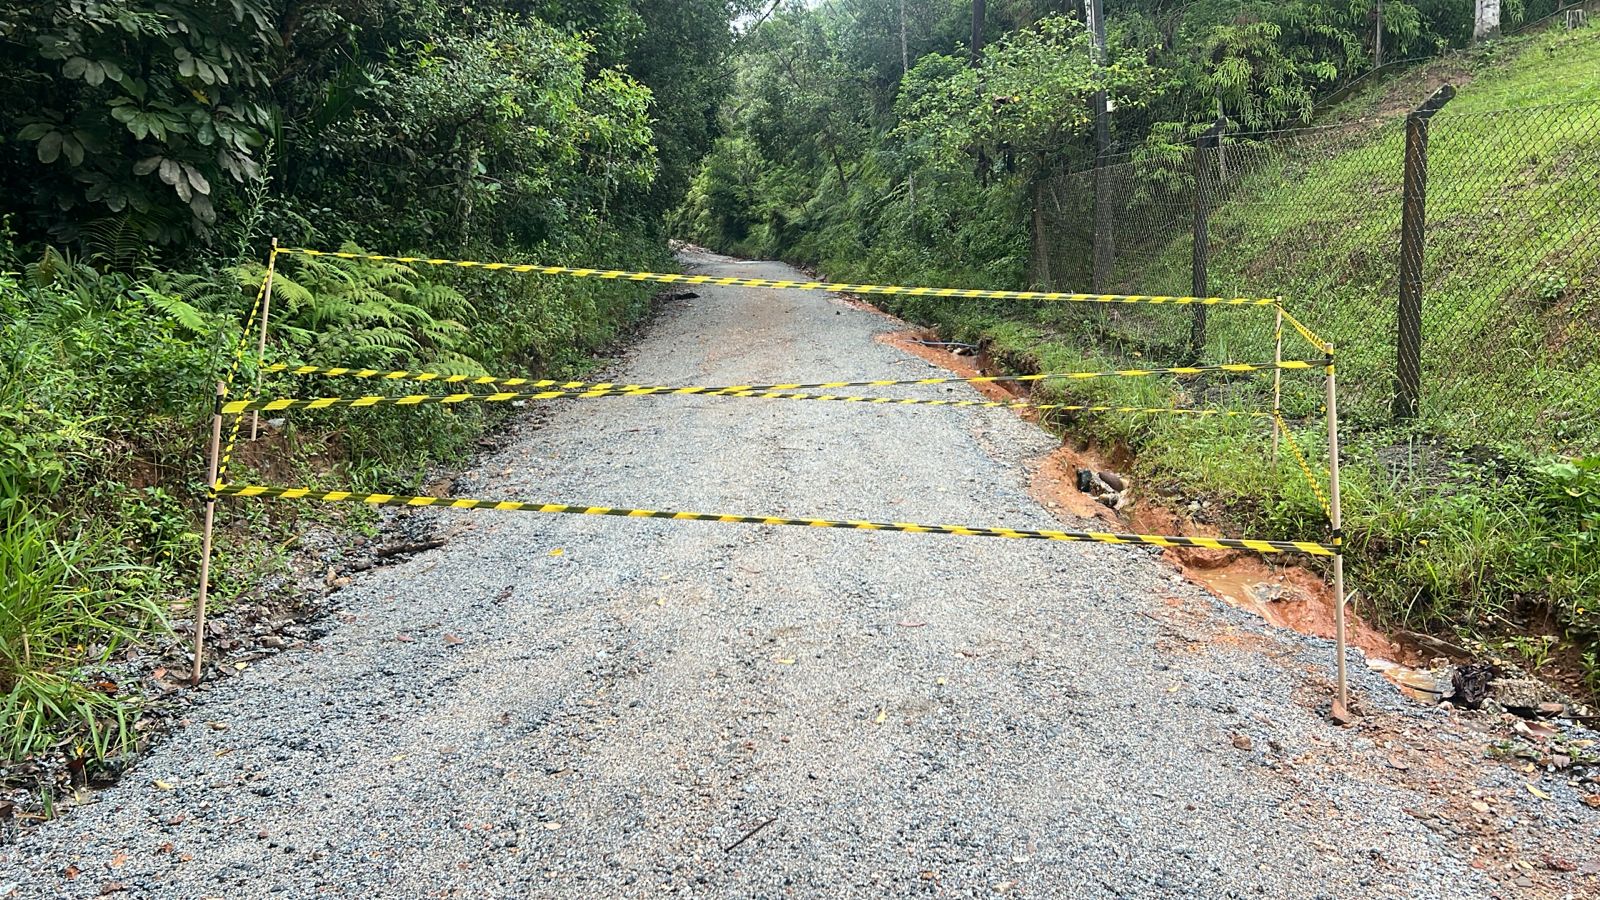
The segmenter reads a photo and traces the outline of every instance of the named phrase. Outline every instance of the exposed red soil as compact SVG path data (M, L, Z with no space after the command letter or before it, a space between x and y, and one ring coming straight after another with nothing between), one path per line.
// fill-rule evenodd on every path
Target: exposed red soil
M1270 561L1244 551L1174 548L1162 551L1165 558L1186 578L1235 606L1252 611L1276 627L1327 638L1335 636L1334 593L1320 573L1297 564ZM1076 473L1079 468L1126 473L1131 469L1132 458L1122 449L1105 450L1091 445L1075 446L1069 442L1034 463L1030 491L1046 507L1100 522L1109 530L1147 534L1218 537L1217 530L1138 494L1121 510L1113 510L1076 488ZM882 334L879 340L966 378L994 373L983 354L963 355L918 341L935 341L938 337L925 328ZM1423 662L1422 654L1363 622L1350 611L1347 617L1347 641L1360 648L1370 657L1411 665ZM974 384L985 396L995 400L1026 399L1026 393L1016 382ZM1023 407L1017 412L1030 421L1037 421L1037 414Z

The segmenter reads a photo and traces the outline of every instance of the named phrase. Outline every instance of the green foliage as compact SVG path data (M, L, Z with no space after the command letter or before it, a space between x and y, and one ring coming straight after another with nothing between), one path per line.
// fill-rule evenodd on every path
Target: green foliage
M0 110L27 109L16 132L3 136L31 149L31 160L11 152L4 188L32 198L34 209L59 237L75 240L83 223L108 214L127 213L145 240L174 244L190 234L206 235L217 220L216 194L225 178L238 185L261 177L256 158L268 121L266 64L277 39L266 6L247 0L226 4L172 0L156 3L134 1L114 3L52 2L0 9L0 62L7 74L0 82Z
M283 256L274 279L274 299L281 311L272 328L278 350L294 359L339 360L342 364L382 368L417 366L448 373L485 374L482 365L462 351L468 349L468 326L475 314L467 299L450 287L427 280L411 267L396 263L321 257ZM250 290L260 283L265 268L248 263L233 272L241 289ZM349 243L342 248L347 252L366 252L358 246Z
M1009 152L1026 154L1042 163L1065 142L1081 135L1093 123L1088 99L1098 90L1106 89L1117 106L1135 108L1146 102L1152 74L1141 58L1126 55L1097 70L1093 64L1089 33L1079 22L1052 15L985 48L980 65L974 68L956 57L937 54L926 55L905 75L895 107L899 122L892 134L936 172L968 171L974 151L994 160Z
M390 49L387 59L339 76L349 97L324 98L314 117L323 123L317 130L286 135L288 154L305 164L285 174L288 192L316 204L306 217L314 229L383 244L459 249L487 236L496 245L527 245L584 228L602 216L621 189L647 187L655 173L647 88L616 68L591 73L593 46L539 21L493 13L473 23L476 27ZM333 222L362 223L358 233L326 227Z
M126 748L133 737L125 707L104 692L88 685L78 673L86 642L98 645L90 661L106 661L122 644L163 623L161 609L149 592L138 566L105 562L119 554L110 545L112 537L81 530L73 532L61 518L42 515L14 498L0 515L0 620L0 754L9 759L53 748L70 736L82 734L98 758Z
M386 5L330 4L280 8L250 0L219 4L178 0L0 2L0 211L23 211L24 241L65 243L81 250L106 228L121 229L176 256L252 230L262 205L254 194L275 173L277 191L260 224L300 242L361 242L459 249L474 243L510 246L562 240L602 221L646 229L682 198L693 164L712 140L713 112L727 83L722 73L732 36L729 17L743 5L722 0L616 0L608 3L463 6L411 0ZM660 180L660 158L676 168Z

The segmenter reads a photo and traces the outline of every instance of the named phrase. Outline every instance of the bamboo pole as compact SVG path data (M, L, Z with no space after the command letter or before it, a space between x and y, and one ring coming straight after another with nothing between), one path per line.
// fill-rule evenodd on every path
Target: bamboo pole
M215 509L217 502L216 488L218 475L222 422L221 405L226 394L225 385L218 381L216 388L216 400L213 414L207 480L207 500L204 515L202 557L194 621L193 663L191 673L191 686L198 686L201 674L213 538Z
M1283 311L1280 303L1276 310L1273 385L1273 399L1272 408L1273 414L1271 456L1272 465L1275 471L1278 463L1281 434L1281 403Z
M1346 594L1344 582L1344 549L1340 492L1337 396L1333 344L1326 346L1326 406L1327 410L1330 520L1336 555L1334 561L1335 615L1335 636L1337 655L1337 697L1333 712L1336 718L1348 718L1348 697L1346 663Z
M260 395L260 364L263 360L269 320L276 258L278 254L278 239L273 237L263 294L256 361L257 365L255 376L255 394ZM250 434L250 440L254 441L258 438L259 411L252 411L252 418Z

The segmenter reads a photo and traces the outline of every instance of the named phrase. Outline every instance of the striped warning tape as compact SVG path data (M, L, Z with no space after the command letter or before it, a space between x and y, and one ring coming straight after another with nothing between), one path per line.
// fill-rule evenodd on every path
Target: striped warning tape
M1279 432L1285 437L1285 443L1290 450L1305 477L1307 482L1325 514L1331 518L1331 504L1328 498L1324 493L1308 461L1291 430L1281 416L1276 416L1276 420L1279 427Z
M1299 552L1322 556L1335 556L1336 545L1316 542L1173 536L1005 528L738 515L588 506L518 501L413 496L244 485L218 485L214 489L220 495L360 503L377 506L485 509L549 513L790 526L1025 539L1219 549L1241 549L1264 553Z
M1319 350L1331 354L1333 346L1307 327L1285 309L1280 301L1277 305L1278 309L1297 332Z
M250 335L250 325L255 321L262 304L269 276L268 270L264 270L262 278L257 287L251 310L242 327L239 341L236 346L234 355L225 384L230 390L234 383L246 352Z
M684 395L815 401L830 401L880 405L990 408L1013 408L1043 410L1191 415L1198 417L1218 416L1271 417L1271 412L1165 407L1150 407L1033 403L1025 401L990 401L805 394L776 391L729 389L712 390L696 388L618 389L576 391L503 392L490 394L459 393L442 395L372 396L341 398L246 400L228 402L221 407L225 414L251 411L317 410L340 407L360 408L387 405L415 406L420 405L606 398Z
M270 264L258 285L250 312L244 322L231 365L223 388L224 394L232 389L248 347L250 332L250 324L254 322L262 305L271 271ZM218 482L224 481L242 426L243 414L236 415L225 444L221 449L218 462ZM279 252L274 248L273 256Z
M1276 363L1240 363L1038 374L819 382L807 383L775 383L705 387L678 387L642 384L599 383L401 371L277 364L262 367L264 372L303 376L343 377L509 387L520 386L566 390L624 390L632 392L713 393L724 391L822 389L849 387L931 385L962 383L1034 382L1052 380L1082 380L1113 377L1138 377L1164 375L1192 375L1210 372L1246 373L1278 369L1301 370L1324 366L1323 360L1286 360Z
M868 294L1098 303L1128 303L1221 305L1234 306L1275 306L1279 301L1274 298L1213 297L1023 291L920 287L782 280L643 272L460 260L312 250L303 248L282 248L281 253L302 255L482 269L515 273L689 285L732 286L796 290L814 290Z

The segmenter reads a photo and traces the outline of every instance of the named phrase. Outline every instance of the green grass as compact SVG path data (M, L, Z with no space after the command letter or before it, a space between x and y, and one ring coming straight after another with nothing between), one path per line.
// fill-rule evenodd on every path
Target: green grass
M152 595L138 593L140 568L132 565L104 561L117 558L110 536L87 529L74 532L62 519L14 503L0 517L0 636L0 755L9 760L52 749L69 738L82 739L98 759L122 751L131 744L128 698L113 696L125 689L117 685L110 694L91 685L81 673L85 663L104 662L123 644L164 625L161 608Z

